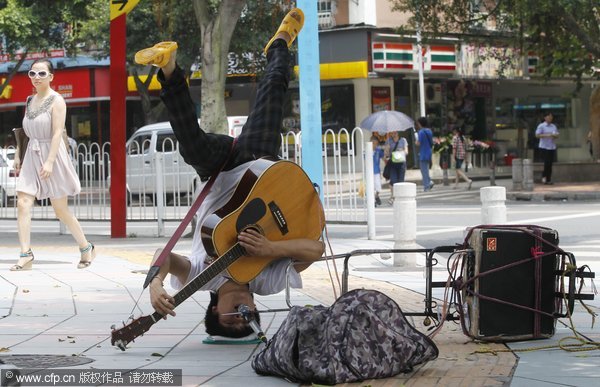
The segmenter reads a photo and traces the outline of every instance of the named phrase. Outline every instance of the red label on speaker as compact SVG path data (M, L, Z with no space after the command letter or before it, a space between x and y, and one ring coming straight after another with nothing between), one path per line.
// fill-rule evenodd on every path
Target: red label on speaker
M496 251L497 249L497 238L486 238L486 250L489 251Z

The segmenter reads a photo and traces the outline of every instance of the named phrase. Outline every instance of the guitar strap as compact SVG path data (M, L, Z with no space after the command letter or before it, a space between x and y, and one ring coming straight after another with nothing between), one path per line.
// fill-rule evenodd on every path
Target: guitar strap
M157 259L149 270L144 283L143 288L144 289L149 285L151 281L158 273L162 265L168 254L170 254L175 245L178 241L186 228L193 218L193 217L208 194L218 175L229 161L233 152L234 147L237 141L235 138L232 144L232 149L227 159L221 167L220 169L216 170L207 182L202 190L190 208L188 212L175 231L167 243Z

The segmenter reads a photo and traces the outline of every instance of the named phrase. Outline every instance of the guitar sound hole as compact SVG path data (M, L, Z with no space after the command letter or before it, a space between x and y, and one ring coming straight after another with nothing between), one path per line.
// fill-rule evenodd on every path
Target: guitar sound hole
M245 231L252 230L261 234L262 235L264 235L264 231L262 227L258 225L254 224L250 225L248 225L241 230L241 232Z
M247 228L251 227L255 227L256 223L260 221L267 213L267 207L263 200L259 198L255 198L246 204L246 205L242 210L239 215L236 222L236 228L238 231L238 233Z

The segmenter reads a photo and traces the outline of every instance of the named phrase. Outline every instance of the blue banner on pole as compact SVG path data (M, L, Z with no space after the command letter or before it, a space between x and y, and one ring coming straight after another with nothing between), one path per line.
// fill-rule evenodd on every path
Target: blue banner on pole
M305 19L303 30L298 36L299 52L299 68L300 112L302 139L302 166L313 183L317 184L321 188L323 183L322 138L321 98L320 87L320 70L319 47L317 2L310 0L297 0L297 6L304 11Z

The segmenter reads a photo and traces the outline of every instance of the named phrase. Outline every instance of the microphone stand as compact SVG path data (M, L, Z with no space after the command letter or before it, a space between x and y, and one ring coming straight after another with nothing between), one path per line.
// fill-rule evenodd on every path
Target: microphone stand
M259 325L256 321L253 314L250 309L247 305L242 304L238 306L238 311L242 316L249 324L252 329L257 336L259 340L266 344L267 343L267 339L264 333Z

